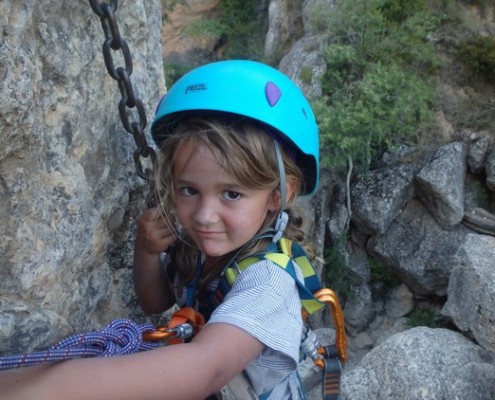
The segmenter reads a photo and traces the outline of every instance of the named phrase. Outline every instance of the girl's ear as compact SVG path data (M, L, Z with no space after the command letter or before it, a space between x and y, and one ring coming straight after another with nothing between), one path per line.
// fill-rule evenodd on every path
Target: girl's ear
M290 202L294 200L298 186L296 180L288 178L286 182L286 202ZM280 211L281 205L280 191L281 190L277 189L272 192L269 207L269 211L276 212Z
M270 197L268 206L268 210L271 212L275 213L279 212L281 204L280 193L279 189L277 189L272 191Z
M289 176L286 181L286 199L289 203L290 202L294 200L296 196L298 185L296 179L291 179Z

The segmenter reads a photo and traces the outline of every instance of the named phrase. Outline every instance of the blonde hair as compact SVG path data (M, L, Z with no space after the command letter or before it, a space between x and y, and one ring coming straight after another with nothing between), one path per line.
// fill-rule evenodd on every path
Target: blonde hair
M232 115L193 117L180 120L171 128L161 148L156 180L156 194L159 205L160 213L171 229L177 230L178 224L175 217L174 168L175 158L182 146L190 142L207 146L212 152L221 166L235 177L242 186L251 189L266 189L279 192L280 181L273 136L266 126L253 120ZM289 222L283 236L295 240L301 241L305 238L302 229L302 217L293 211L293 203L300 191L303 179L301 170L283 150L282 155L287 179L295 183L296 190L286 202L284 209L289 215ZM193 278L198 251L194 243L187 237L183 237L175 243L174 263L180 280L183 283ZM201 292L211 280L217 278L233 254L228 254L200 281L199 292L201 298ZM251 254L262 251L266 246L267 240L260 239L254 241L241 249L236 258L241 259ZM258 234L273 226L277 213L266 218Z

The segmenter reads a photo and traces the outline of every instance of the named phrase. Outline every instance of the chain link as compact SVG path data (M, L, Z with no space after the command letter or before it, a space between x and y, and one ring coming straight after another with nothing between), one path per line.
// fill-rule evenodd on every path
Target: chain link
M146 114L143 102L137 98L131 81L131 77L133 69L132 58L127 43L121 35L119 29L115 16L115 12L118 7L118 0L112 0L105 2L100 2L97 0L88 0L93 11L100 19L105 38L102 49L105 65L109 75L117 81L119 90L121 94L121 99L118 106L119 115L124 129L133 136L137 148L134 153L134 162L136 166L137 174L142 178L151 183L153 176L153 171L156 167L157 162L157 158L155 150L147 144L146 138L144 132L147 123L146 118ZM115 66L114 57L114 52L120 52L125 66ZM142 160L149 157L153 169L144 168Z

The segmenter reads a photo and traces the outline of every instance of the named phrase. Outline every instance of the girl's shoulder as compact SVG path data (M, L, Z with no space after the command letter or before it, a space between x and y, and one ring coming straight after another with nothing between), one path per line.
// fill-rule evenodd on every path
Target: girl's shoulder
M297 288L295 280L288 272L272 261L268 259L262 259L255 262L239 273L232 286L232 291L250 290L253 288L257 288L259 290L267 290L280 296L298 296Z

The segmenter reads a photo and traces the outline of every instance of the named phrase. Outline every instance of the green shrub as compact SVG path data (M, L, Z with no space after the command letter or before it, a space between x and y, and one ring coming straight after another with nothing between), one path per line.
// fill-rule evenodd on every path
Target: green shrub
M225 54L225 58L240 58L259 59L263 56L263 52L265 35L264 22L257 11L256 7L260 5L258 0L221 0L218 5L219 15L219 22L222 29L221 35L227 39Z
M321 134L323 165L334 168L344 168L350 157L358 168L367 169L376 149L389 145L401 140L416 141L419 130L431 120L434 92L427 78L438 66L434 46L426 40L428 33L433 30L438 22L437 18L427 10L423 0L342 0L336 4L327 26L329 44L324 53L327 69L322 82L323 96L313 102Z
M382 282L387 289L391 289L396 287L400 285L401 283L400 279L396 276L382 263L374 259L370 259L369 264L371 276L371 282Z
M440 326L437 312L433 308L428 307L422 308L414 310L406 319L406 324L411 327L425 326L432 328L436 328Z
M366 169L373 155L373 150L384 144L388 145L404 137L413 139L422 123L431 117L431 102L434 92L426 82L403 70L395 64L385 66L379 63L367 65L365 72L359 81L353 81L344 88L314 102L315 110L319 123L323 153L322 161L326 165L338 168L346 165L348 156ZM340 74L334 74L333 80L345 79Z
M323 33L329 29L329 24L331 23L333 11L333 8L328 6L324 4L317 4L310 9L309 19L312 29L316 32L321 32Z
M381 13L387 22L391 24L399 25L408 21L409 18L425 11L426 7L424 0L385 0L380 2L377 8Z
M299 77L302 82L306 84L310 84L312 80L313 74L311 67L305 66L304 65L301 69Z
M339 89L343 89L362 76L365 66L364 60L360 60L356 48L350 45L344 45L336 43L331 45L324 50L323 55L326 62L327 68L324 81L322 83L322 90L328 95L333 95Z
M477 74L491 84L495 84L495 37L491 36L477 36L468 41L464 41L461 45L458 53L460 60L466 64L475 74Z
M187 67L181 64L173 63L166 63L165 65L164 63L165 80L167 87L171 87L175 82L187 72L192 68L188 67Z
M352 297L352 286L359 283L359 278L356 273L349 268L347 254L346 255L344 245L346 238L344 235L343 237L336 241L330 248L325 251L325 272L324 276L329 288L333 290L338 294L340 298L346 299Z
M218 20L213 19L209 18L201 18L194 21L188 26L184 29L184 33L188 36L198 38L203 38L206 40L218 38L223 32L223 28Z

